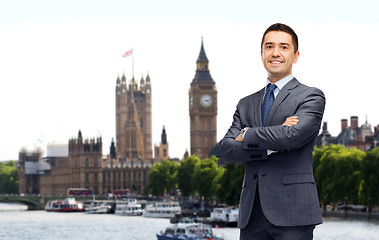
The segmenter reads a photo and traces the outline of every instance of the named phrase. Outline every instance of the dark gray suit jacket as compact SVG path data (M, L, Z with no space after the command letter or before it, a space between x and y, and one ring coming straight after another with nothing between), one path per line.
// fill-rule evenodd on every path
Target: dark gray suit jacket
M274 102L267 117L266 127L262 127L261 112L261 106L265 88L240 100L233 118L233 123L220 143L222 158L228 163L245 163L245 172L240 201L240 209L238 227L243 229L247 226L253 207L257 183L259 187L259 193L262 209L266 217L275 226L295 226L314 225L322 223L320 207L312 167L312 155L315 139L319 132L325 106L325 98L323 92L316 88L307 87L294 78L281 89ZM286 119L291 116L298 116L299 124L292 126L282 126ZM234 140L244 127L251 127L246 133L242 143ZM267 156L267 149L279 151Z

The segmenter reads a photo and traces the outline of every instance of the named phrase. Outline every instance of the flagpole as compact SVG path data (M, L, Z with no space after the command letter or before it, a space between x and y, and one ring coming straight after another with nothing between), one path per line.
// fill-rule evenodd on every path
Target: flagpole
M124 57L124 58L129 56L132 55L132 74L134 78L134 57L133 48L131 48L131 49L123 54L122 57Z
M132 74L134 78L134 46L132 49Z

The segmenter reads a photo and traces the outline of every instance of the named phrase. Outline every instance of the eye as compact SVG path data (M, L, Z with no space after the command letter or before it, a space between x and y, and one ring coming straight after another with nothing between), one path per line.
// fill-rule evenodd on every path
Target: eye
M285 50L289 48L286 46L282 46L282 50L283 49Z

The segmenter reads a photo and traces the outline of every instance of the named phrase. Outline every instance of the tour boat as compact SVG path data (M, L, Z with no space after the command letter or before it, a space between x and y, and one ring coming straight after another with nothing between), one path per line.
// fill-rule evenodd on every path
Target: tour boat
M77 212L84 211L84 204L81 202L75 200L75 198L67 198L64 200L50 200L46 203L45 210L49 212Z
M143 212L141 205L142 204L138 204L136 199L132 199L130 198L125 200L119 201L116 202L115 214L127 216L141 216Z
M199 223L196 223L192 221L186 220L182 220L176 224L172 224L166 228L165 232L162 231L158 234L156 234L158 240L213 240L222 240L224 239L213 235L212 229L211 225Z
M178 202L172 201L164 201L162 202L155 202L151 204L149 204L145 207L143 215L145 217L168 218L173 218L176 214L180 214L181 212L181 208Z
M111 205L106 203L107 202L99 201L92 201L88 204L85 204L84 211L85 209L85 213L94 214L100 214L111 213L112 211L112 207Z
M214 208L210 215L210 219L211 223L220 226L218 225L232 226L237 225L239 213L239 209L238 208L230 207L225 207L223 208Z

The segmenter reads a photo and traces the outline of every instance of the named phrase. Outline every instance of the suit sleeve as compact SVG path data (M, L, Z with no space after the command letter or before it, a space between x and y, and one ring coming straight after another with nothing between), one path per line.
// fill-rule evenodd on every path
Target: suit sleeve
M325 97L321 90L314 88L309 88L303 100L300 102L294 115L298 116L299 122L297 125L291 126L285 126L281 125L264 127L255 127L248 130L245 135L243 143L243 149L256 151L269 149L276 150L280 152L285 151L289 151L293 149L301 148L318 135L325 107Z
M247 127L241 125L240 114L240 107L241 101L237 104L237 108L233 116L233 121L232 125L228 130L224 137L220 142L221 154L223 160L227 163L235 164L240 163L245 163L251 161L258 160L262 160L267 158L267 151L263 150L255 150L249 149L248 151L243 147L243 143L235 141L235 139L239 134L242 128Z

